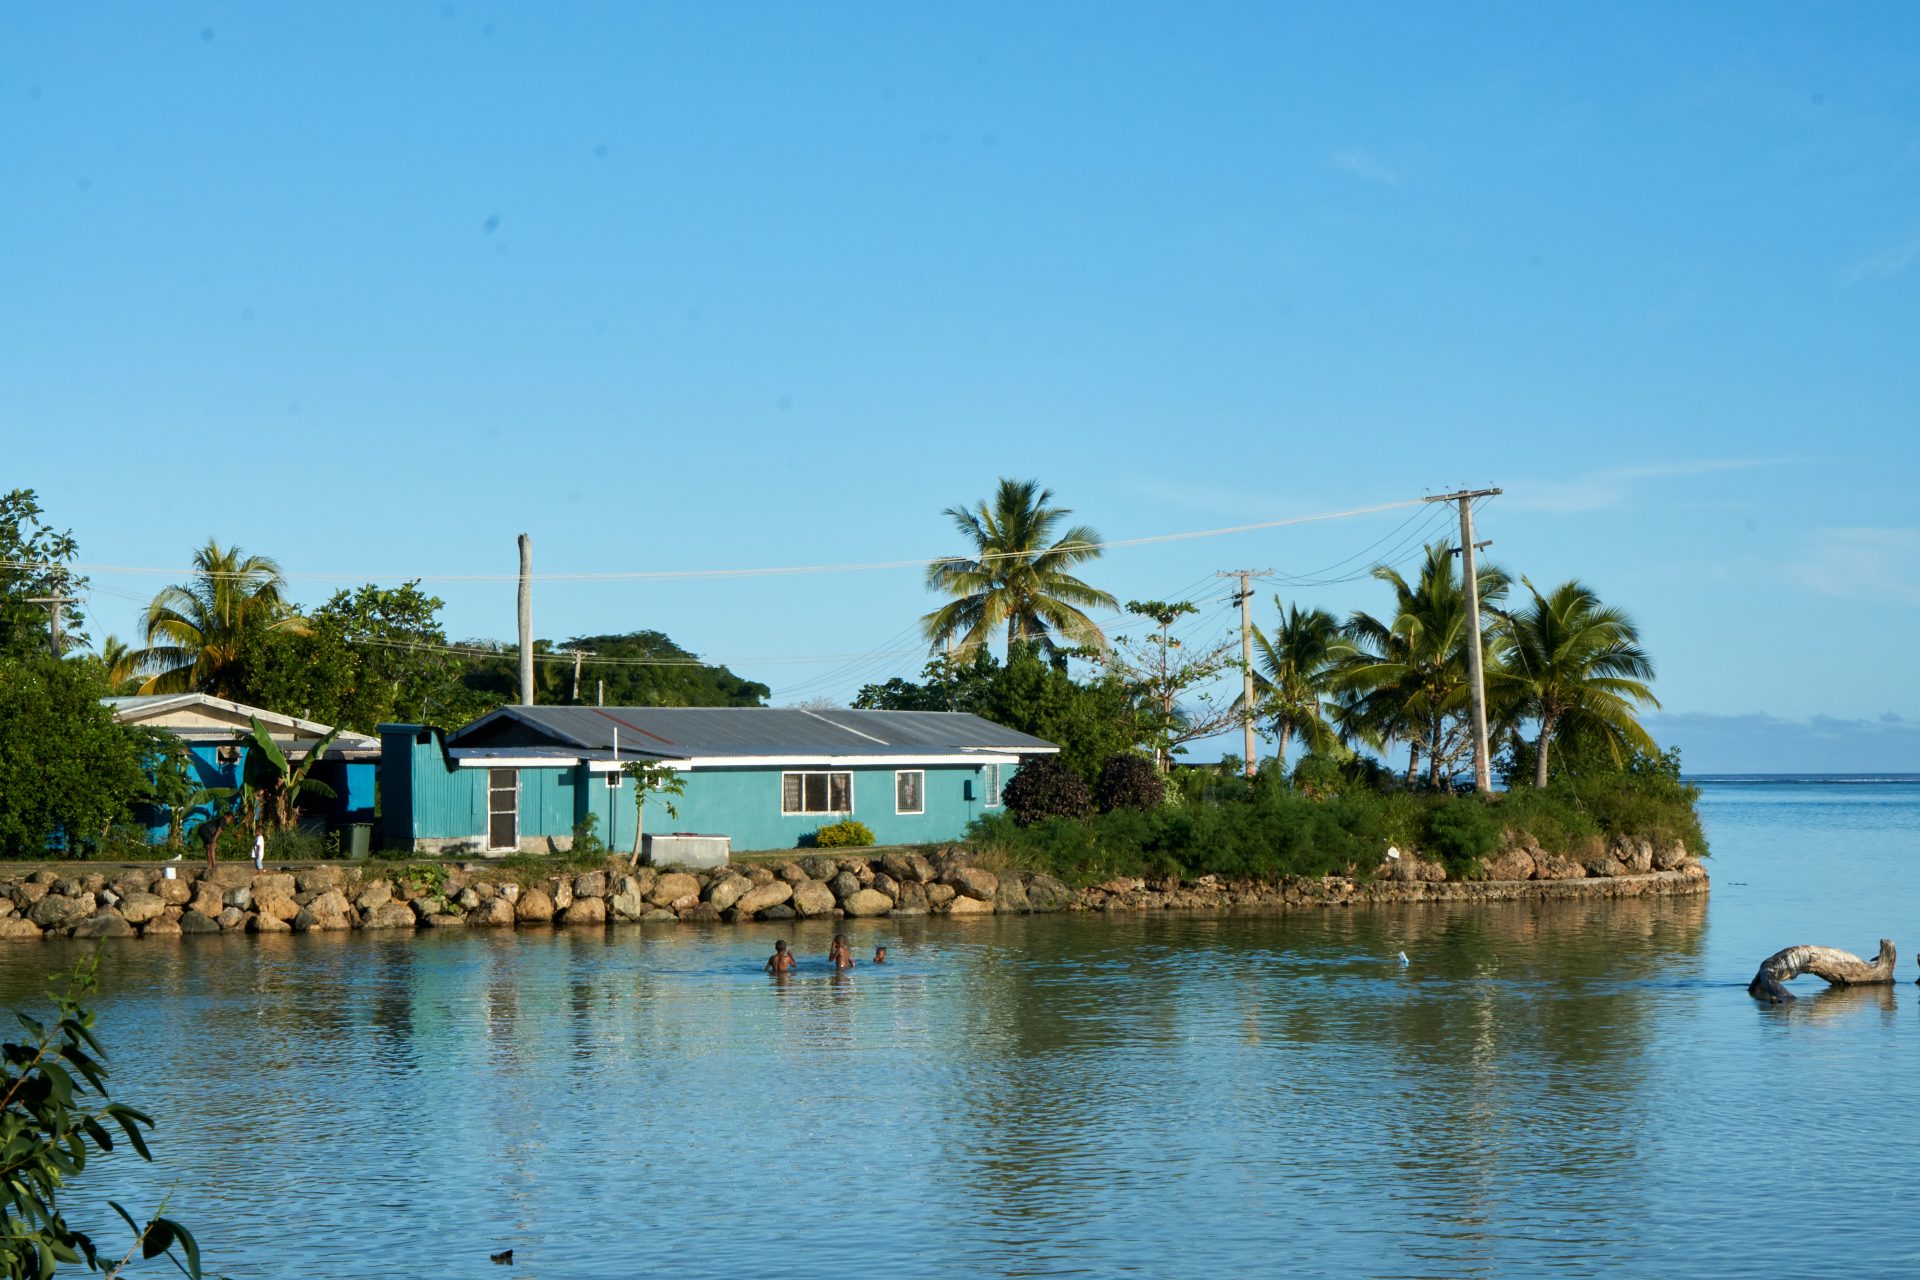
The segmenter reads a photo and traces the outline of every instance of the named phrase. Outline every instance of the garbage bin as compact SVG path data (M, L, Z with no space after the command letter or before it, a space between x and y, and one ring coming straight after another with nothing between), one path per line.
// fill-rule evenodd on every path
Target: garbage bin
M369 857L371 850L371 824L349 824L345 829L346 838L343 851L348 858L363 859Z

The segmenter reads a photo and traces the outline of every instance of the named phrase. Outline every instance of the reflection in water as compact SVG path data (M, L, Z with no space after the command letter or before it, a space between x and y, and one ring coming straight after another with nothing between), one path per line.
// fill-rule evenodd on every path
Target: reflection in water
M1669 1271L1786 1271L1777 1240L1761 1248L1743 1188L1781 1140L1741 1122L1755 1090L1798 1101L1842 1068L1856 1090L1915 1099L1881 1042L1915 1025L1910 989L1830 993L1781 1010L1756 1009L1708 958L1706 900L1412 907L1254 916L1162 915L787 923L801 968L779 982L760 971L775 928L216 938L107 948L101 1018L128 1098L159 1116L158 1168L109 1161L87 1194L148 1202L176 1187L172 1210L201 1232L215 1270L237 1275L387 1275L421 1269L477 1275L485 1253L514 1247L517 1275L732 1275L750 1272L1225 1275L1274 1272L1453 1276L1631 1271L1652 1255ZM1818 1134L1842 1133L1857 1176L1906 1148L1843 1116L1822 1115ZM8 951L2 993L17 1001L78 947ZM836 927L861 951L888 944L891 963L832 973L819 958ZM1818 1221L1848 1222L1847 1205L1801 1203ZM1901 1226L1875 1258L1920 1240Z

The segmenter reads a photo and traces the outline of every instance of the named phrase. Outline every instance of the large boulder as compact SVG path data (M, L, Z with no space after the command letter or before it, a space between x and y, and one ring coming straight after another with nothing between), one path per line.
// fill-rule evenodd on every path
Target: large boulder
M470 926L485 927L510 927L516 923L515 904L503 896L494 896L485 899L467 914L466 921Z
M992 902L971 897L961 894L957 894L948 901L941 910L944 914L957 915L976 915L991 914L996 910Z
M465 927L468 922L465 915L453 912L436 912L420 918L420 926L428 928L454 928Z
M364 913L360 927L367 929L411 929L417 926L417 916L412 907L404 902L388 900L377 905Z
M247 885L241 885L226 890L222 895L223 906L245 911L251 907L253 902L253 893L251 887Z
M93 915L97 906L93 894L71 895L49 893L33 903L26 913L28 919L42 929L73 927Z
M1492 881L1521 881L1533 878L1535 867L1535 858L1525 847L1513 846L1500 850L1482 860L1482 874L1484 879Z
M332 866L319 866L302 870L296 874L296 893L321 893L342 883L343 873L341 868Z
M560 923L567 925L604 925L607 920L607 900L602 896L576 895L573 900L560 914Z
M880 860L883 871L897 881L904 883L912 882L925 883L936 878L932 863L922 854L911 852L894 852L883 855Z
M383 879L368 882L353 900L353 905L362 911L369 912L393 900L392 884Z
M943 880L960 895L989 903L993 901L999 885L999 878L991 872L968 864L960 863L952 866Z
M773 865L772 870L777 878L790 884L796 884L804 880L811 878L806 870L797 863L792 861L783 861Z
M194 909L188 908L182 915L178 922L180 930L183 934L214 934L220 932L220 927L216 920Z
M796 918L796 913L788 903L778 903L765 908L758 912L755 918L768 922L790 920Z
M862 888L841 901L842 908L847 916L856 917L884 915L892 911L895 899L876 889Z
M677 917L681 922L692 923L719 923L722 919L722 913L709 902L696 900L679 908L676 913Z
M74 938L119 938L136 936L134 927L115 911L108 909L88 918L75 926L73 933Z
M247 928L254 933L282 933L291 931L291 926L288 922L267 914L256 914L249 917Z
M25 918L16 916L0 919L0 940L38 940L42 935L42 930Z
M514 905L516 919L523 923L543 923L552 921L556 909L552 898L544 889L537 887L526 887Z
M250 918L250 914L236 906L228 906L223 908L216 919L222 931L231 932L243 929Z
M117 907L119 914L131 924L140 925L161 915L167 904L163 899L156 895L142 891L133 891L123 896Z
M951 885L936 882L923 885L930 911L939 912L957 896L956 891Z
M251 882L251 887L256 897L271 893L292 897L297 891L296 878L292 873L256 873Z
M179 921L162 916L152 920L141 926L140 934L143 938L154 937L179 937L183 932Z
M916 881L905 881L900 884L891 915L923 915L929 912L929 904L925 885Z
M254 906L255 913L262 916L268 916L283 922L290 921L299 913L300 907L291 896L275 893L264 895L256 895ZM123 915L126 910L123 903Z
M1661 846L1655 851L1652 861L1653 869L1660 871L1670 871L1682 869L1687 864L1689 855L1684 844L1676 840Z
M808 918L830 915L834 908L836 901L832 890L820 880L808 879L793 885L791 903L799 917Z
M675 901L691 895L697 902L702 888L694 875L683 872L669 872L659 876L646 897L648 902L655 906L670 908Z
M651 909L640 886L640 881L632 875L620 875L615 878L608 901L613 919L638 921Z
M716 910L725 911L732 907L748 892L754 887L753 882L747 878L735 873L727 873L714 876L706 891L706 900L715 906Z
M553 904L556 913L571 905L574 899L571 877L553 876L542 883Z
M217 916L225 904L222 899L222 891L217 885L205 880L196 882L189 904L193 910L210 917Z
M1651 841L1644 839L1639 840L1621 841L1621 847L1616 854L1635 874L1646 874L1652 871L1656 851Z
M12 886L9 895L22 912L51 892L50 883L30 879Z
M574 878L572 889L576 903L580 900L589 898L604 899L607 895L608 876L604 869L580 874Z
M993 902L996 911L1003 913L1027 913L1032 910L1029 896L1025 887L1019 879L1011 875L1000 877Z
M1587 874L1586 868L1578 862L1563 855L1544 851L1535 857L1534 880L1562 880L1586 878Z
M793 894L793 885L781 880L775 880L770 883L755 887L735 902L735 908L745 915L758 915L767 909L787 903Z
M1035 912L1052 912L1064 910L1071 904L1072 892L1063 882L1043 873L1036 873L1026 879L1026 887L1029 909Z
M838 871L838 860L827 855L815 854L800 859L800 866L810 879L822 881L830 880Z
M857 875L848 869L837 872L828 882L829 888L837 899L845 899L858 891L863 887Z
M1590 854L1579 860L1589 877L1596 878L1607 878L1623 876L1631 873L1629 866L1614 855L1611 850Z
M188 881L179 878L169 879L162 877L152 882L151 892L169 904L183 906L192 899L193 891Z

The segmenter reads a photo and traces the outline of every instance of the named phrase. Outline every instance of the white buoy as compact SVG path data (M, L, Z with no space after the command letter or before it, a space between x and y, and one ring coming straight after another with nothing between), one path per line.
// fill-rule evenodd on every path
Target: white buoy
M1398 956L1399 963L1403 967L1407 967L1410 963L1409 959L1404 951L1399 951Z

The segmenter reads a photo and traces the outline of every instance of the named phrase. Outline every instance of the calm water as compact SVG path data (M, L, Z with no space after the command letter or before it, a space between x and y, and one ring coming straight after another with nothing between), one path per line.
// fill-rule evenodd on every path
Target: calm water
M1268 918L1055 918L850 924L857 949L885 941L898 962L836 981L819 964L831 929L789 928L808 964L783 987L756 972L774 929L210 939L110 946L100 1011L124 1098L159 1116L156 1168L111 1156L92 1192L148 1205L165 1193L206 1244L211 1268L236 1277L1025 1276L1893 1275L1920 1272L1920 1218L1905 1201L1920 1141L1920 987L1814 995L1785 1010L1755 1006L1742 987L1765 954L1803 940L1870 952L1883 933L1899 943L1907 976L1920 943L1920 784L1742 783L1708 787L1715 881L1711 902L1332 912ZM54 943L0 952L0 994L19 1001L74 949ZM493 1267L487 1253L510 1247L515 1266Z

